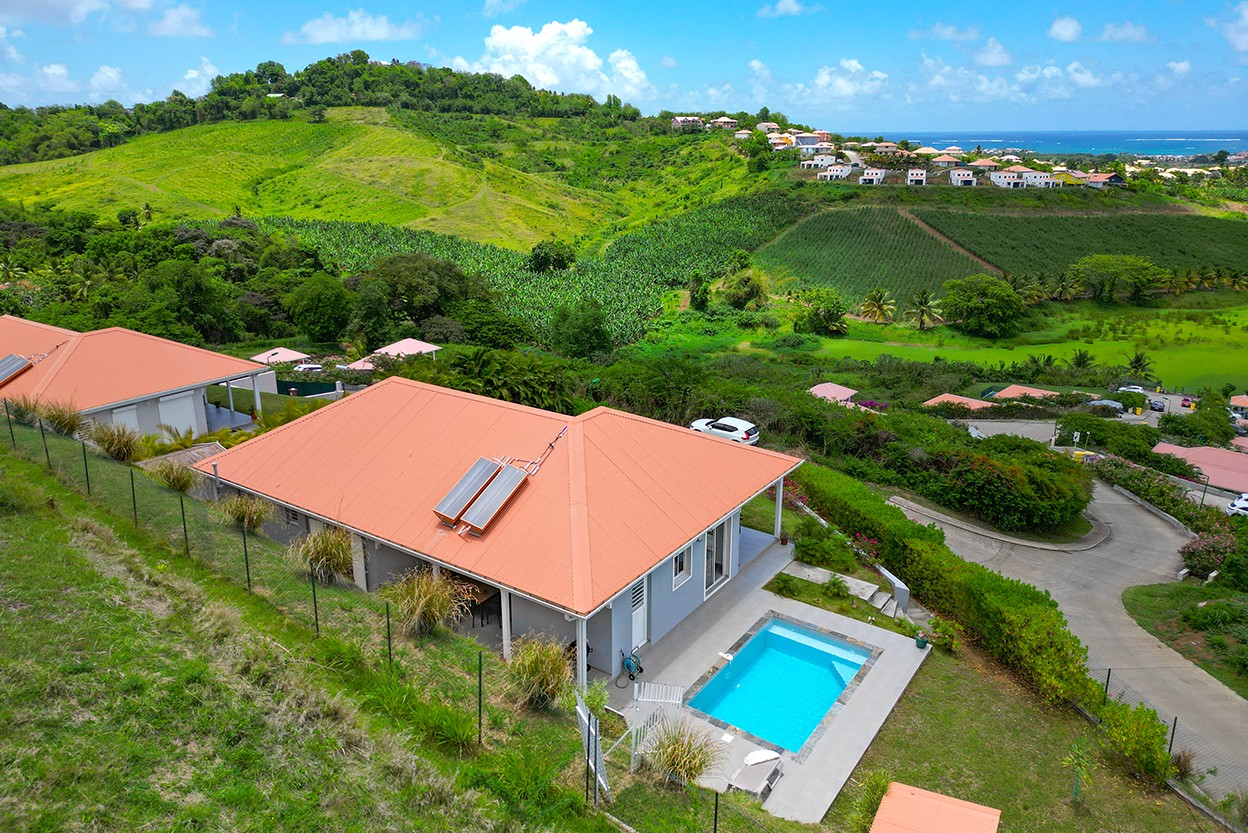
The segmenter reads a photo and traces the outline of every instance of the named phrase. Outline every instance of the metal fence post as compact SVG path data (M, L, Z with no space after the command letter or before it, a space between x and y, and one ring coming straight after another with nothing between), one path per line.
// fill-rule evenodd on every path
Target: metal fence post
M38 424L45 453L45 458L49 472L52 468L51 466L50 455L46 439L46 435L42 419L36 418Z
M186 555L190 557L189 536L187 526L185 508L184 497L183 493L179 493L179 500L181 515L182 526L184 535L184 546Z
M478 651L478 741L479 747L483 742L483 651Z
M11 416L9 410L8 400L4 398L4 408L12 445L14 450L17 451L17 446Z
M82 440L82 450L85 480L87 495L89 498L92 494L87 451L85 440Z
M386 622L386 633L387 641L388 663L391 671L393 671L393 661L392 638L391 627L390 606L389 602L385 602Z
M1112 672L1112 667L1106 671L1107 672L1104 690L1103 705L1107 704L1109 689L1110 679Z
M246 580L248 592L252 592L252 583L249 562L249 553L247 535L247 523L241 523L243 551L245 566Z
M315 573L309 565L309 575L312 591L312 596L314 611L314 624L316 633L319 638L320 633L319 622L319 614L317 597Z
M134 469L131 467L129 472L130 478L130 484L132 496L132 503L134 522L137 527L139 523L137 509L137 497L135 483L135 476Z
M1177 726L1178 718L1176 714L1174 718L1170 735L1168 750L1168 755L1173 755L1173 747L1175 736L1177 732Z
M713 831L717 833L718 827L719 805L719 792L716 790L714 800L714 810Z

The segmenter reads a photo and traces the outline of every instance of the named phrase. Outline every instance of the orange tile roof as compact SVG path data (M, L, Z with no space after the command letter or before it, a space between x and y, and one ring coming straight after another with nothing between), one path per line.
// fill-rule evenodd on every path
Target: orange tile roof
M1000 810L892 781L875 817L869 833L997 833L1001 814Z
M924 402L923 406L928 407L944 403L948 403L961 405L971 410L975 410L992 407L993 403L981 400L949 393L943 393Z
M65 403L85 412L124 402L135 401L266 370L263 365L122 328L110 328L81 334L66 330L45 336L45 344L58 337L62 340L51 349L38 350L49 354L31 368L0 387L0 395L8 397L28 396L39 400ZM30 322L6 316L0 319L0 353L18 352L14 348L32 343Z
M392 377L194 466L209 475L215 462L222 480L432 559L457 570L582 615L588 615L720 519L802 463L798 458L701 435L684 428L601 407L573 417ZM566 427L538 473L528 479L480 538L458 533L440 523L432 509L479 457L537 458Z
M851 399L858 391L849 388L845 386L830 382L826 382L815 385L807 391L813 395L835 403L841 403Z
M1012 384L994 394L992 399L1010 399L1028 396L1039 398L1059 395L1056 391L1047 390L1020 385Z
M1172 455L1183 459L1200 469L1206 476L1210 485L1230 491L1239 492L1248 492L1248 454L1235 450L1211 447L1183 447L1167 443L1159 443L1152 449L1155 453Z
M74 331L32 321L9 315L1 315L0 320L0 356L12 354L29 358L52 352L56 347L79 334Z

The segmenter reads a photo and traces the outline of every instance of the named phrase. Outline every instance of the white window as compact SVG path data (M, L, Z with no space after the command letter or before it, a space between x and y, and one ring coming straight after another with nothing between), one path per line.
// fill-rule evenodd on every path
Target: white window
M673 589L676 589L691 577L691 567L692 547L687 547L673 556Z

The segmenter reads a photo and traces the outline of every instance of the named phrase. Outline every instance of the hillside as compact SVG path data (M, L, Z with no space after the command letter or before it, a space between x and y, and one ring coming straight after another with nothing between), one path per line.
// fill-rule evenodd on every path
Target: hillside
M695 203L746 188L744 164L721 143L687 141L675 155L620 195L568 185L553 173L529 173L488 158L457 153L454 144L393 123L387 111L375 108L329 109L325 123L279 121L225 122L142 136L122 146L68 158L0 168L0 198L46 203L108 215L149 203L158 217L220 218L233 212L307 219L381 222L450 234L512 248L525 248L553 234L565 238L611 225L620 229L662 210L690 207L689 190L703 194ZM689 169L683 176L671 174L672 167Z

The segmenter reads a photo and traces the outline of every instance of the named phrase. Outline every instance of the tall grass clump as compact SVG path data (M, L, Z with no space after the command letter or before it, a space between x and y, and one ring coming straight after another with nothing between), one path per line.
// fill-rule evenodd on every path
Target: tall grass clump
M93 422L87 426L84 433L85 437L105 454L118 462L129 463L135 460L139 445L139 434L124 424L105 424Z
M512 657L507 666L510 683L514 694L519 701L533 708L546 709L556 703L572 681L572 669L565 646L559 638L546 634L536 634L523 637L513 643Z
M469 609L469 586L444 574L436 574L431 570L417 568L408 572L398 581L383 588L380 594L398 608L400 627L414 636L423 636L463 616Z
M645 756L646 764L658 774L683 784L692 783L720 763L723 757L723 750L709 729L697 726L683 717L665 719L652 733L650 749Z
M185 494L194 486L196 475L191 469L172 460L163 460L155 463L146 470L150 477L165 486L177 492Z
M262 525L273 517L274 511L273 504L259 497L240 494L234 494L218 502L218 507L237 524L251 530L258 530Z
M880 771L875 771L868 774L860 784L861 790L854 802L848 821L851 833L868 833L872 825L881 803L893 779L890 773Z
M350 576L353 572L353 563L349 533L343 528L326 526L306 536L290 546L288 551L293 559L308 566L317 580L324 584L330 584L336 576Z
M72 437L86 425L86 418L76 409L69 404L56 402L42 403L38 412L50 429L59 434Z
M21 424L32 426L36 425L40 415L40 407L38 402L31 397L22 395L12 398L6 398L5 401L9 415L14 420Z

